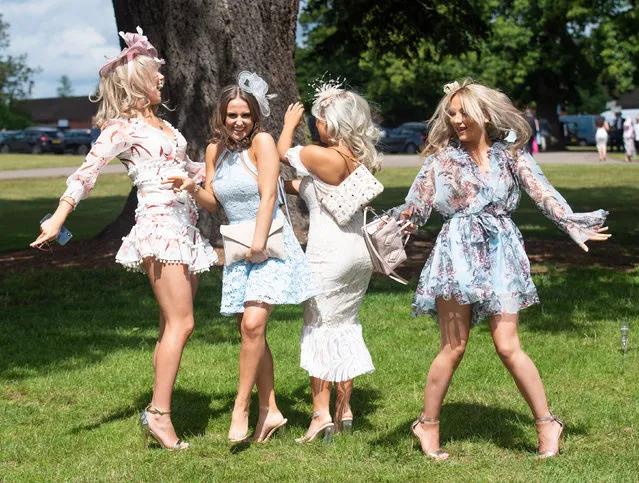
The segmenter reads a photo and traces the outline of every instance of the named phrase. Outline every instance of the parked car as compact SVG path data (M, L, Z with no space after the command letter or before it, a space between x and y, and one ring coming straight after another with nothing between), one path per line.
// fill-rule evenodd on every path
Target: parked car
M380 148L385 151L392 152L402 152L412 154L419 152L423 147L427 137L428 128L424 122L407 122L394 129L390 130L387 135L382 138L380 142Z
M19 131L15 130L7 130L3 131L0 131L0 143L2 143L2 141L8 137L13 135L17 133Z
M65 151L85 156L89 151L91 147L91 129L69 129L64 134L66 142L65 147Z
M8 136L4 140L0 141L0 153L19 152L38 154L46 152L51 152L59 154L63 153L65 148L65 141L63 133L56 128L46 127L31 127Z
M571 125L570 131L571 135L566 138L568 144L578 145L581 146L596 145L595 134L596 133L595 120L598 116L585 114L583 115L568 115L559 117L559 121L565 125ZM575 132L573 124L577 126L577 131Z

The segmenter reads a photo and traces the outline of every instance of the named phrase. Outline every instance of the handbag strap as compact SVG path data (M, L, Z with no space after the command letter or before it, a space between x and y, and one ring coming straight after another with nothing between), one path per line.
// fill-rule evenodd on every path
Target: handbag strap
M354 157L347 155L338 150L337 148L333 147L329 147L329 149L333 150L339 154L342 157L344 161L349 175L351 174L351 171L347 161L349 158L354 164L359 165L360 163Z

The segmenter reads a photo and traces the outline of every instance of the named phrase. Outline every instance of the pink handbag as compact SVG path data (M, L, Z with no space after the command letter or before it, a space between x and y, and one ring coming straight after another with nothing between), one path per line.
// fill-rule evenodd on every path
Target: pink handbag
M362 233L373 264L374 270L385 275L398 282L406 285L408 282L393 270L407 259L405 247L411 235L403 233L403 230L410 222L401 225L393 218L387 215L379 217L371 207L364 208L364 223L362 229ZM367 216L370 211L375 216L372 221L367 222Z

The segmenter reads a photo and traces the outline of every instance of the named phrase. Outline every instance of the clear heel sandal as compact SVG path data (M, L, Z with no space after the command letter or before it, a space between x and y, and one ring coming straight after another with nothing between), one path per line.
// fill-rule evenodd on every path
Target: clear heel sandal
M335 426L333 422L327 422L319 428L309 435L309 434L303 436L294 440L298 443L307 443L312 441L316 439L319 435L323 434L324 443L328 444L332 443L335 430ZM320 416L320 412L314 412L312 415L312 419L316 419Z
M185 450L189 448L189 444L178 439L172 447L165 445L162 441L150 428L148 420L148 413L152 414L163 415L170 414L170 411L162 411L155 407L152 407L150 403L142 412L140 418L140 425L141 423L143 441L145 448L148 449L149 445L149 437L153 438L162 448L170 451Z
M414 441L416 437L420 442L421 447L421 440L419 436L416 431L417 426L424 423L439 424L439 419L426 418L421 414L418 419L412 423L411 428L411 444L410 449L412 453L414 446ZM449 458L449 454L445 452L440 448L435 451L427 453L425 451L424 454L434 460L440 461L445 460Z
M537 460L544 459L554 457L559 454L559 444L563 436L564 422L552 412L549 412L550 416L543 418L536 418L535 420L536 426L540 423L545 424L554 422L560 425L560 430L557 439L557 450L548 450L543 452L539 451L536 457ZM539 433L539 428L537 428L537 429Z

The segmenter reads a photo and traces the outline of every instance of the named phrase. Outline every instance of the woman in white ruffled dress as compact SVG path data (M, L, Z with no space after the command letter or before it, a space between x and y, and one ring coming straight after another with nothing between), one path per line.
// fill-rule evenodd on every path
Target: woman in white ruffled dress
M171 176L186 175L202 183L205 171L204 164L191 162L186 154L186 141L179 131L156 115L164 79L157 68L165 62L157 58L157 53L139 28L137 33L121 34L128 46L119 55L100 69L99 108L96 118L102 132L81 167L68 178L66 190L54 215L41 224L41 234L30 246L39 247L56 238L67 217L91 191L101 170L116 156L126 166L129 177L137 188L138 204L135 216L136 223L123 242L115 259L128 269L146 272L160 308L159 336L153 358L155 374L152 400L141 416L143 435L146 443L151 435L164 449L185 450L189 445L177 437L170 418L171 397L184 346L194 327L193 302L198 283L198 273L209 269L217 259L215 251L195 226L198 215L196 204L187 192L174 192L165 180Z
M363 212L358 212L346 226L339 226L318 200L334 190L362 163L373 172L381 167L381 156L375 149L374 144L380 132L372 125L369 106L363 98L330 82L317 90L312 112L317 119L317 127L322 141L327 144L327 148L313 145L291 147L293 134L303 115L304 109L299 103L289 106L278 145L280 158L291 165L303 179L289 183L289 191L298 191L310 211L310 223L306 256L315 277L320 286L321 294L304 303L304 324L301 336L301 366L310 374L313 403L312 421L305 435L296 441L303 442L311 441L321 434L329 441L334 431L352 431L353 417L350 402L354 377L374 371L372 360L363 338L358 312L366 292L373 269L361 232ZM336 390L335 417L334 423L329 410L332 382Z

